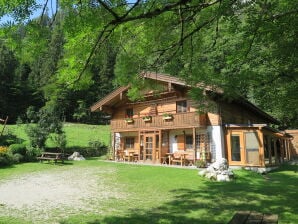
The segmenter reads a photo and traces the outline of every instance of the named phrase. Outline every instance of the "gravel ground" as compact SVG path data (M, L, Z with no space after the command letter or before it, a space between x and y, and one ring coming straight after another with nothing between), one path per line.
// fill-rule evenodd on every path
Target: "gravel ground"
M19 177L15 177L7 180L0 180L0 215L10 216L27 220L33 223L57 223L59 219L66 218L70 215L76 214L78 211L82 214L90 212L95 213L101 213L101 208L100 204L111 198L115 199L126 198L126 197L118 187L112 185L114 171L106 169L102 170L95 168L88 168L72 167L66 169L45 171Z

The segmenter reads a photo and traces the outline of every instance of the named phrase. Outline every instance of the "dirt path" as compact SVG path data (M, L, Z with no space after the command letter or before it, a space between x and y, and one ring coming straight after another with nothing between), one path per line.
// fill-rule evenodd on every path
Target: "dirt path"
M3 181L0 181L0 214L28 220L34 223L57 223L58 220L80 212L80 214L88 212L92 212L101 213L101 208L100 203L111 198L125 198L125 195L121 194L117 187L111 187L113 176L113 169L107 169L101 170L98 168L92 168L72 167L66 169L45 171L19 177Z

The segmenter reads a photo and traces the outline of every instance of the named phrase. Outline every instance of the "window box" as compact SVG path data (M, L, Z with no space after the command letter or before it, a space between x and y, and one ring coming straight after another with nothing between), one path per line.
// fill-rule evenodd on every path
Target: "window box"
M163 120L172 120L173 119L173 115L172 114L168 114L167 113L163 114Z
M125 118L125 122L128 124L130 124L134 122L133 118Z
M145 116L142 118L144 122L150 122L152 119L152 117L150 116Z

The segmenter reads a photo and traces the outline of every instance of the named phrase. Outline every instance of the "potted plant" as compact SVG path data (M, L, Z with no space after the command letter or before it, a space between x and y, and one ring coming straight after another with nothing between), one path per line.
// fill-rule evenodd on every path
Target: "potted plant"
M200 160L196 160L195 163L196 167L199 168L205 168L207 165L206 161L202 159L198 159Z
M147 115L142 118L144 122L148 122L151 121L152 117L149 115Z
M163 120L169 120L173 119L173 115L168 113L164 113L163 116Z

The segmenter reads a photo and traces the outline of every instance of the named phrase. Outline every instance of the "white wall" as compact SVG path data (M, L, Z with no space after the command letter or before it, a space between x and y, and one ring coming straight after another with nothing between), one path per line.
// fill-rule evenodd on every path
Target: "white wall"
M179 133L179 131L170 131L169 134L169 139L170 153L174 153L174 152L178 151L178 147L177 138L175 138L175 136L180 134L180 136L182 132L181 129Z
M212 162L216 160L218 160L222 158L225 158L224 141L224 137L223 130L221 126L217 125L218 126L208 126L207 128L207 132L209 133L211 145Z

